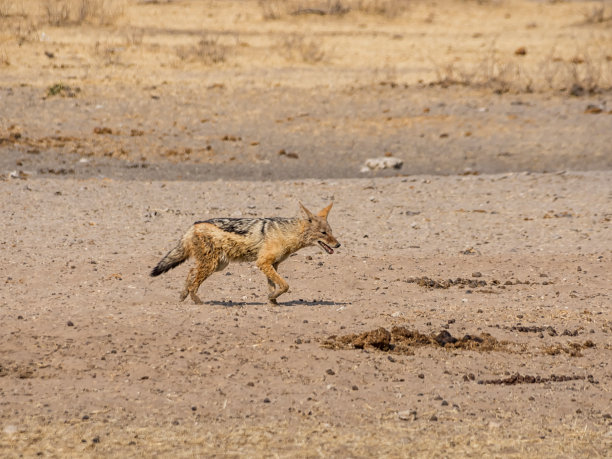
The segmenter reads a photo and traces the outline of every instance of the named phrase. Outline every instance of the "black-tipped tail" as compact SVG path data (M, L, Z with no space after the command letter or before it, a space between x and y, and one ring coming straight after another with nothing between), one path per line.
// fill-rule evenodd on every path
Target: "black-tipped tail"
M184 262L189 256L180 242L176 247L169 252L155 267L150 274L151 277L155 277L161 274L174 268Z

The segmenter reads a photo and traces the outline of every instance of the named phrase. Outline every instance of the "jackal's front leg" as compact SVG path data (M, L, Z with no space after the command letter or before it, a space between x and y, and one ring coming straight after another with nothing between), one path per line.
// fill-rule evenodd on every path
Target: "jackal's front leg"
M280 276L276 270L278 267L278 263L273 264L268 261L258 261L257 265L261 271L265 274L268 280L269 293L268 298L271 304L277 304L276 298L282 294L288 291L289 287L288 283Z

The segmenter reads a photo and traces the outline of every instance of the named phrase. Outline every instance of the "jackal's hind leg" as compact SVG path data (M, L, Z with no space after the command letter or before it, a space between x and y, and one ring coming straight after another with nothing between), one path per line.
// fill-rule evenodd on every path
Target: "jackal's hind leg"
M189 293L191 297L195 304L202 304L201 299L197 296L197 292L200 286L204 280L214 273L217 267L217 261L216 257L211 256L202 263L199 259L196 268L196 272L192 282L189 288Z
M219 265L221 251L215 247L213 242L208 238L202 235L198 235L197 242L194 246L194 257L196 260L196 265L194 269L193 274L188 277L188 285L186 288L191 298L195 304L202 304L201 299L197 296L197 292L203 281L216 271Z
M195 277L196 272L196 268L194 267L190 269L190 270L187 277L185 286L180 295L180 301L184 301L184 300L187 296L189 293L190 287Z

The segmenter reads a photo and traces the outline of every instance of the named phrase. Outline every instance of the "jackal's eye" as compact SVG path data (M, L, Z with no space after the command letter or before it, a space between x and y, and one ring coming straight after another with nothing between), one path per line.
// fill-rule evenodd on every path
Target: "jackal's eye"
M327 235L327 232L323 230L322 229L321 234L326 235Z

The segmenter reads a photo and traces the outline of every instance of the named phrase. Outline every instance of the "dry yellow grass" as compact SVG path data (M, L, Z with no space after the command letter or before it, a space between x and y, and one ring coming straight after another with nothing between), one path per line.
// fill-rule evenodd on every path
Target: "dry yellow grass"
M605 10L593 21L589 12L598 7L599 2L563 3L526 2L521 0L479 3L447 0L433 4L422 2L355 1L351 2L187 2L149 3L114 0L41 0L10 6L0 4L0 21L4 25L0 38L5 63L11 63L1 74L2 79L25 80L34 67L51 65L56 79L72 74L78 62L90 65L89 81L99 81L109 77L142 81L171 79L177 70L192 71L213 65L245 74L260 84L267 84L266 77L257 76L277 70L287 70L279 83L313 85L331 77L335 84L371 83L385 73L398 84L439 83L489 87L498 92L558 91L580 84L586 91L606 89L612 85L612 54L609 49L612 32ZM51 63L44 57L43 48L56 50L56 58ZM96 42L113 51L112 59L103 52L101 57ZM290 14L299 10L319 11L325 14ZM306 76L298 71L303 67L315 67ZM340 9L344 14L331 14Z
M44 456L79 457L111 456L132 457L154 456L193 457L331 457L432 457L457 455L461 457L483 456L524 457L605 457L612 442L586 425L567 424L551 426L534 423L526 419L520 427L507 428L506 423L509 414L500 416L499 422L465 423L461 416L456 416L454 426L449 429L447 423L438 427L435 421L423 420L407 421L399 420L396 413L390 413L366 429L316 422L306 419L295 426L282 421L258 426L224 424L222 431L213 425L192 425L186 426L160 425L153 426L115 425L111 422L97 423L76 420L60 424L35 423L15 429L11 426L0 438L0 452L5 457L34 456L40 453Z

